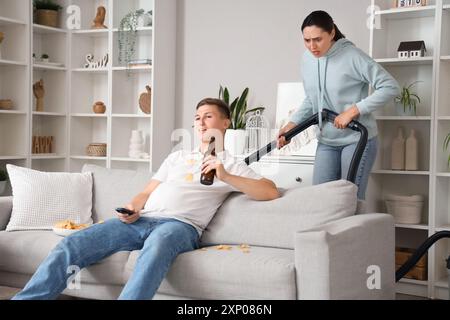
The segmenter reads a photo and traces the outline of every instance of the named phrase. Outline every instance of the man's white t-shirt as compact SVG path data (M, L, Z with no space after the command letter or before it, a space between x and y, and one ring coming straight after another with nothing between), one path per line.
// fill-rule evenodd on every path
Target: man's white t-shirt
M231 192L239 190L221 181L216 176L213 184L209 186L204 185L200 183L201 167L203 159L203 155L198 149L191 152L182 150L170 154L164 161L159 169L152 178L161 182L156 189L152 192L143 209L141 212L142 216L172 218L185 222L194 226L200 235L213 217L216 211ZM243 160L237 160L226 151L217 154L217 158L222 162L226 171L233 175L260 180L264 178L249 168Z

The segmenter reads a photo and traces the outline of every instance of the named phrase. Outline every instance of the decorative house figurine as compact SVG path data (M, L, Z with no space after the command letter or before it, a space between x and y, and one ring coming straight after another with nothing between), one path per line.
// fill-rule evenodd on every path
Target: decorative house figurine
M406 42L401 42L398 49L398 57L403 59L406 58L411 58L424 57L427 50L426 49L425 42L423 41L410 41Z
M106 10L105 7L101 6L100 5L97 9L97 13L95 18L93 21L92 29L105 29L108 27L104 25L104 23L106 14Z
M39 112L43 112L44 110L44 96L45 94L44 83L43 79L40 79L39 81L33 84L33 92L36 99L36 111Z

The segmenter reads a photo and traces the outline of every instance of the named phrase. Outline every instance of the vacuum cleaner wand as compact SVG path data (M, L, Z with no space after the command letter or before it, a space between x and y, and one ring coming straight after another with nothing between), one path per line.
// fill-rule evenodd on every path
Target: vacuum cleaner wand
M358 167L366 146L368 138L368 130L358 121L352 120L348 126L348 128L361 133L360 139L355 150L350 166L347 178L348 181L355 183ZM319 122L318 112L289 131L283 134L283 135L288 142L294 137L308 128L313 125L317 125ZM247 165L259 160L268 153L277 148L277 141L275 140L264 147L245 158L245 161ZM333 123L338 114L328 109L323 109L321 114L322 120Z

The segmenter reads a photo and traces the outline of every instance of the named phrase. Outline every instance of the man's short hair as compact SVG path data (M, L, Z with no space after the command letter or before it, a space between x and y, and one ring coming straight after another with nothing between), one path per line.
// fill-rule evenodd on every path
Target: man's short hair
M221 114L227 119L231 119L231 116L229 106L222 100L214 98L205 98L199 102L196 108L197 111L201 106L206 105L213 105L217 106L218 109Z

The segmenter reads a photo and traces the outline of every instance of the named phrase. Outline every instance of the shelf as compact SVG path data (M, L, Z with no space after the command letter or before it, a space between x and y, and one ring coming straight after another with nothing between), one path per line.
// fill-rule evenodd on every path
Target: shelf
M107 37L109 32L109 29L85 29L81 30L76 30L72 31L73 34L78 35L83 35L91 37Z
M23 160L27 158L26 156L0 156L0 161L3 160Z
M447 288L448 290L449 286L448 278L443 278L439 279L439 280L435 282L435 286L438 287L443 288Z
M450 10L450 4L444 4L443 7L444 10Z
M153 31L153 27L140 27L136 28L136 30L138 33L138 35L147 35L145 36L151 35ZM119 31L118 27L111 30L115 33L118 33ZM124 31L128 31L130 30L126 30Z
M41 64L35 63L37 64L33 64L33 68L37 69L46 70L64 71L68 70L67 69L66 67L50 66L52 65Z
M431 17L435 15L436 5L428 5L430 6L425 6L406 8L396 8L385 10L376 11L375 14L377 16L381 16L386 19L407 19L416 18Z
M22 111L12 110L0 110L0 114L4 114L21 115L26 115L26 112Z
M43 160L52 159L50 160L57 159L65 159L65 157L64 155L52 154L41 154L37 155L36 154L32 155L31 159L36 160Z
M113 67L112 70L115 71L120 71L137 72L141 72L150 71L152 70L152 66L148 65L150 66L129 67Z
M448 172L438 172L437 171L436 176L441 177L450 177L450 173Z
M113 161L130 162L143 162L148 163L152 160L148 159L136 159L124 157L112 157L111 160Z
M67 33L67 30L65 29L51 27L43 25L35 24L33 24L33 32L37 33L38 34L52 34Z
M428 281L418 280L413 279L402 278L399 282L403 283L419 285L426 286L428 285Z
M407 171L389 170L374 170L373 169L372 174L377 174L396 175L416 175L425 176L430 175L430 172L428 171Z
M419 58L407 58L409 59L401 58L389 58L375 59L376 62L386 66L404 66L425 65L432 65L433 61L433 57L421 57Z
M375 116L376 120L385 121L431 121L431 117L429 116Z
M26 62L16 61L10 60L0 59L0 66L4 65L9 66L27 66L27 64Z
M450 62L450 56L441 56L441 61L446 62Z
M6 17L0 16L0 27L6 26L17 25L26 25L26 23L22 21L15 19L8 18Z
M409 224L395 224L395 227L398 228L410 229L423 230L427 230L429 229L428 225L421 224L417 225Z
M450 225L443 225L445 226L436 227L435 230L436 232L445 231L450 231Z
M87 113L73 113L69 116L75 117L79 117L94 118L106 118L107 116L107 114L103 114Z
M105 160L108 158L104 157L100 157L84 156L70 156L71 159L80 160Z
M88 73L107 73L109 69L107 68L90 69L88 68L76 68L71 70L75 72Z
M438 116L438 120L446 121L450 120L450 116Z
M55 112L41 112L33 111L33 116L59 116L63 117L67 115L65 113Z
M144 114L112 114L112 117L117 118L151 118L151 114L148 115Z

